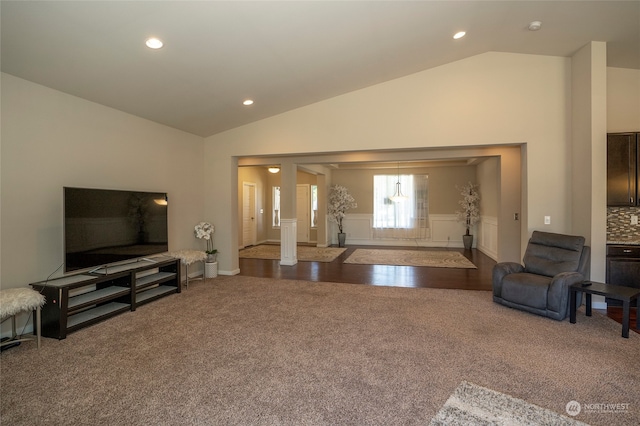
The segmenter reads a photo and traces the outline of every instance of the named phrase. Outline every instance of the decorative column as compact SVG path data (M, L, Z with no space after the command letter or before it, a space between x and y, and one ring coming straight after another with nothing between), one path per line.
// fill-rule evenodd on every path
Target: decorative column
M281 242L281 265L290 266L297 264L297 216L296 195L297 173L297 164L286 160L281 161L281 181L280 202L281 212L280 216Z

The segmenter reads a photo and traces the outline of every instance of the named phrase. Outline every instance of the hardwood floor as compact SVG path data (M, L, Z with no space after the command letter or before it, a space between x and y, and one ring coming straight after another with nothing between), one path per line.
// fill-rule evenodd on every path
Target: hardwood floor
M369 285L409 287L458 289L490 291L492 289L491 278L492 269L496 262L478 250L446 249L461 253L477 266L477 269L462 269L419 267L401 266L345 264L344 260L357 248L432 250L434 248L357 246L349 246L346 251L332 262L300 262L292 266L280 266L279 260L239 259L240 275L286 279L295 279L311 281L338 282ZM597 310L618 322L622 322L621 308L610 308L606 310ZM635 327L636 309L632 308L630 329L640 333Z
M609 307L605 310L593 310L605 315L619 323L622 324L622 320L623 316L622 307ZM636 324L637 308L630 308L630 325L629 329L636 332L640 334L640 328L635 327Z
M496 262L478 250L451 249L447 250L460 252L478 267L475 269L463 269L376 265L344 264L344 260L357 248L405 249L422 250L434 250L433 248L356 246L349 246L346 251L332 262L299 262L293 266L280 266L279 260L239 259L240 275L316 281L337 282L386 286L437 288L477 290L491 290L491 271Z

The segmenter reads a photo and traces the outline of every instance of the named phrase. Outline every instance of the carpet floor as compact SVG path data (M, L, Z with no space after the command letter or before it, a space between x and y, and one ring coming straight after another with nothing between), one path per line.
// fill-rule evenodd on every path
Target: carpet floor
M376 265L419 266L449 268L457 268L476 269L476 266L459 252L442 250L412 250L356 249L343 263Z
M189 425L212 424L239 425L347 425L428 424L463 380L563 414L569 401L582 402L583 409L575 419L594 425L636 425L640 414L640 370L638 366L640 336L632 332L629 339L620 338L620 325L598 313L588 319L580 310L576 324L551 320L492 303L491 292L367 286L348 284L279 280L239 276L222 276L192 283L188 289L69 335L65 340L44 339L40 351L30 341L0 354L1 393L0 422L7 425ZM586 410L587 404L629 403L628 410L611 413Z
M345 248L319 247L301 246L297 246L296 251L297 261L304 261L329 262L334 260L347 249ZM264 244L243 249L239 251L239 258L245 258L276 260L281 259L281 247L277 245Z

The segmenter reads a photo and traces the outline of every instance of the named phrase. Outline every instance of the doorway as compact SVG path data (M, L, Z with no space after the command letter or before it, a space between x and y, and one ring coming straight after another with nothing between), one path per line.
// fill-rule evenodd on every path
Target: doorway
M251 246L256 244L257 233L256 214L256 183L243 182L243 199L242 222L243 226L242 239L242 243L243 247Z

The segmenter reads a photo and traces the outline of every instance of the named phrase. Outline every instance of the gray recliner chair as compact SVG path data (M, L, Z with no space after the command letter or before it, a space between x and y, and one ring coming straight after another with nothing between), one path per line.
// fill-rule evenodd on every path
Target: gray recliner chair
M564 320L569 314L569 287L573 284L589 279L590 247L585 245L585 237L534 231L529 241L523 260L524 266L514 262L505 262L496 264L493 269L493 300L500 304L558 320ZM579 299L577 305L580 306L582 293L578 292Z

